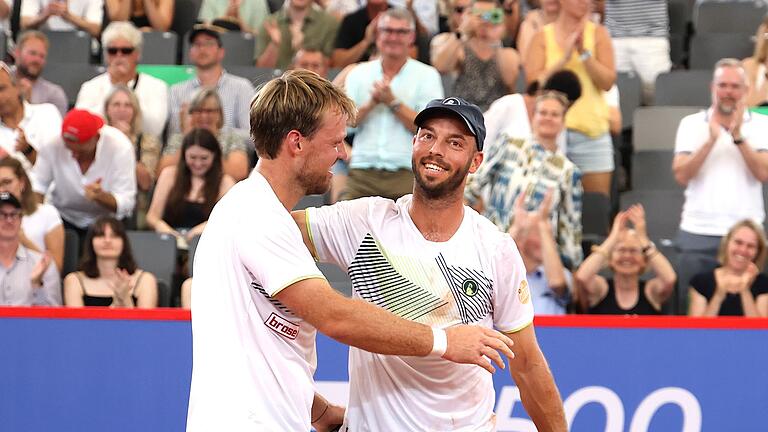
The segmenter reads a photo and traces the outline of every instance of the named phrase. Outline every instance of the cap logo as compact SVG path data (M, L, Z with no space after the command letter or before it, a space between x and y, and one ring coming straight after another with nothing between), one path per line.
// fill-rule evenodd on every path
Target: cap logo
M450 97L443 100L442 103L446 105L461 105L461 103L458 99L454 97Z

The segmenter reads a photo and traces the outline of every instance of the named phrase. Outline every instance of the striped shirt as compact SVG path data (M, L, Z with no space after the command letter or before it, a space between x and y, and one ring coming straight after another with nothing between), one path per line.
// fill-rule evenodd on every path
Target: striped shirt
M606 0L605 5L605 24L612 38L629 37L667 37L669 33L669 21L667 0Z

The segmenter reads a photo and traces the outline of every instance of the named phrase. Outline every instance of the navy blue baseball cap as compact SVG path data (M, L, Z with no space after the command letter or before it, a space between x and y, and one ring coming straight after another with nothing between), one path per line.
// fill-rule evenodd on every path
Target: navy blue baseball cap
M414 124L419 128L427 120L443 114L449 114L461 118L476 139L478 151L482 151L486 134L486 129L484 123L484 118L482 112L479 107L461 98L455 97L450 97L443 99L435 99L429 102L425 108L415 116Z

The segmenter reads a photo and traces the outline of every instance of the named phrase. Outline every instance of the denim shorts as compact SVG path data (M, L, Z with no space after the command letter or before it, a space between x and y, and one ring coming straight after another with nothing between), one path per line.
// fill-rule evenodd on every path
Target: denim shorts
M609 133L593 138L571 129L567 129L567 156L584 174L591 173L612 172L614 168L613 142Z

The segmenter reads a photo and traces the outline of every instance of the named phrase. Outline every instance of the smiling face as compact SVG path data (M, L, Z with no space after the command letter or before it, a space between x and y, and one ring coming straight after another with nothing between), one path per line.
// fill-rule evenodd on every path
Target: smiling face
M21 103L20 100L20 94L19 87L14 84L9 74L4 70L0 70L0 115L10 115L16 113L19 109Z
M407 20L394 18L386 15L382 15L378 22L376 42L377 48L382 56L401 59L407 58L410 46L414 43L415 33Z
M110 123L122 121L130 124L132 122L134 115L134 109L129 96L123 91L117 91L112 97L108 103L106 109L106 115Z
M221 107L215 97L208 97L199 106L194 108L190 111L191 117L191 121L193 128L205 128L216 136L223 125L223 118L221 112Z
M643 247L636 233L630 230L623 234L611 253L610 265L615 274L624 275L634 275L638 276L643 273L646 265L646 259L642 252Z
M185 151L184 155L185 161L193 177L204 177L211 167L215 157L214 153L204 147L197 145L192 145Z
M17 51L17 68L22 75L30 78L35 79L40 75L46 63L47 53L47 47L44 41L35 37L31 37L25 41L23 45Z
M719 113L725 115L729 115L735 112L738 107L739 102L745 97L747 88L743 69L736 67L720 67L715 73L712 85L712 99L715 106Z
M14 171L9 167L0 167L0 192L8 192L20 200L21 199L24 186L21 180L16 175Z
M580 19L584 17L590 12L591 8L591 0L560 0L561 7L561 11L577 19Z
M412 169L415 177L416 188L429 198L440 198L457 193L462 193L467 174L476 172L483 158L482 152L477 151L477 146L475 138L461 119L453 116L445 116L424 120L413 141Z
M754 262L757 256L759 247L758 236L752 229L746 226L743 226L735 230L727 244L724 265L736 272L742 272L746 270L750 263Z
M321 125L311 137L299 137L302 148L307 152L300 172L299 180L305 194L323 194L329 190L333 174L330 169L339 160L346 160L347 156L344 143L348 118L336 110L329 110L323 116Z
M540 139L555 140L563 129L565 122L564 116L565 114L565 108L561 102L553 98L540 99L536 104L532 121L532 125L535 136Z

